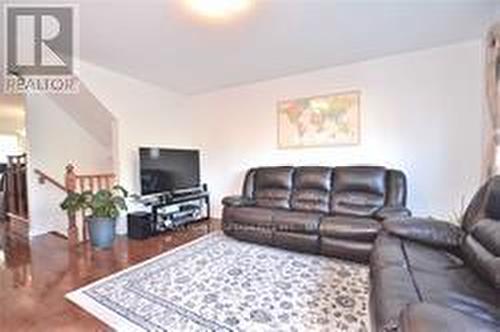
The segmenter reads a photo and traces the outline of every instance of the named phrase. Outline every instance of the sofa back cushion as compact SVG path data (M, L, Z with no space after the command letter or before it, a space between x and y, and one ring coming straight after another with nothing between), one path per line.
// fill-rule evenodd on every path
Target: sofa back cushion
M485 216L485 204L487 196L489 189L489 182L482 185L479 189L474 195L468 205L462 218L462 223L461 221L462 228L466 231L470 231L477 221L483 219Z
M330 211L333 214L350 215L362 217L367 217L371 216L379 209L384 206L386 190L386 171L383 167L360 166L355 166L351 167L337 167L334 172L332 193Z
M467 263L485 280L492 284L495 288L500 289L500 221L491 219L482 219L473 226L470 232L466 237L462 245L462 252Z
M295 169L293 177L293 189L291 197L291 206L292 210L329 213L329 206L330 194L332 183L332 177L333 169L326 167L299 167Z
M382 167L367 166L323 167L284 167L263 167L250 169L246 174L242 192L242 196L255 201L257 206L264 207L290 209L300 211L347 215L365 217L372 217L377 210L384 206L406 206L406 176L399 170L387 170Z
M386 193L385 206L406 206L407 194L406 187L407 189L407 182L405 174L401 171L397 170L386 170Z
M489 282L498 289L500 289L500 176L494 176L481 187L472 199L462 219L462 227L467 234L461 246L462 252L465 260L481 277Z
M474 225L462 244L462 249L466 262L485 280L492 284L495 288L500 289L500 221L491 219L482 219Z
M6 182L5 179L5 173L0 173L0 193L5 191L6 188L5 187ZM3 204L2 200L1 202L0 200L0 204Z
M246 173L244 180L242 192L242 196L249 199L254 199L255 197L255 180L257 169L258 168L250 168Z
M475 194L471 200L462 218L462 226L465 231L470 232L477 222L483 219L489 219L500 220L500 176L494 176L481 186L479 190Z
M488 188L484 205L484 214L487 218L492 219L498 221L500 220L500 176L494 176L488 183Z
M290 209L290 197L292 192L292 188L293 178L292 180L293 171L293 167L264 167L256 170L255 175L255 184L254 197L257 206L261 207Z

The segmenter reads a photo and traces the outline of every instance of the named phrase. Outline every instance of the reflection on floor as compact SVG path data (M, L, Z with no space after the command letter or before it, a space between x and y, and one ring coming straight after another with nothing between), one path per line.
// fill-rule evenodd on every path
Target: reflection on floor
M72 249L68 249L66 240L56 235L48 234L33 238L30 243L8 236L5 225L0 222L0 326L3 331L101 331L109 330L106 326L64 299L64 295L68 292L146 259L195 239L219 227L217 222L211 221L195 224L178 231L144 241L129 240L120 236L111 250L94 250L87 244Z

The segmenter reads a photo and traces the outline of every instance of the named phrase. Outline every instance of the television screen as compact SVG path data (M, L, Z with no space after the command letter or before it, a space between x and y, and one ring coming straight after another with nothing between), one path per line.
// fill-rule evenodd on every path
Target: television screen
M146 195L179 190L192 188L200 186L199 165L199 150L193 150L169 149L149 148L140 148L140 165L141 191L142 195Z

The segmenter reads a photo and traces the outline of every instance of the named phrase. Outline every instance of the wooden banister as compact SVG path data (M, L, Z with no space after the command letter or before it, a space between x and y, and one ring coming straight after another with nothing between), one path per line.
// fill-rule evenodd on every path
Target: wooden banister
M66 168L66 187L69 192L77 192L90 191L94 193L100 190L107 189L111 189L115 183L115 176L113 173L91 174L77 174L73 165L69 164ZM88 224L84 222L82 224L82 232L83 242L88 240ZM69 216L71 225L73 223L77 224L78 217L82 220L84 220L86 216L83 210L79 216Z
M105 177L112 177L116 176L112 173L107 173L109 174L88 174L78 175L79 178L88 178Z
M38 169L33 170L38 177L39 181L40 184L44 184L47 182L51 183L51 184L65 192L67 191L65 186L45 173Z
M69 192L75 192L77 188L77 176L74 171L74 167L71 163L66 166L65 184L66 190Z
M39 177L40 183L48 182L66 192L81 192L89 190L94 193L99 190L106 189L111 189L115 183L115 175L111 173L78 175L75 170L75 168L71 163L66 166L64 185L36 168L35 172ZM88 240L88 225L84 222L85 216L85 211L80 212L82 213L76 214L68 213L68 228L67 228L69 244L74 245ZM82 230L81 235L82 241L79 241L79 224L81 224Z

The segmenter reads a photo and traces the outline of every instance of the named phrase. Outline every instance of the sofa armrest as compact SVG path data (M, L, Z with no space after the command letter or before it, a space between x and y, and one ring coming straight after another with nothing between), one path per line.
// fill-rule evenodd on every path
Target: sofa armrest
M460 251L460 247L464 234L460 227L447 222L432 219L416 218L409 218L401 220L396 219L383 221L383 228L389 233L405 239L416 241L433 247L450 251L457 255Z
M411 217L411 211L405 207L403 206L385 206L378 210L375 214L375 218L379 220L394 219L398 219Z
M230 207L242 207L253 206L255 205L255 201L251 199L241 196L229 196L224 198L223 197L222 202L223 206Z
M492 322L487 321L472 316L466 315L456 310L435 304L427 303L415 303L408 306L400 313L400 332L420 332L437 331L448 332L462 331L466 332L487 331L497 331L500 327Z

